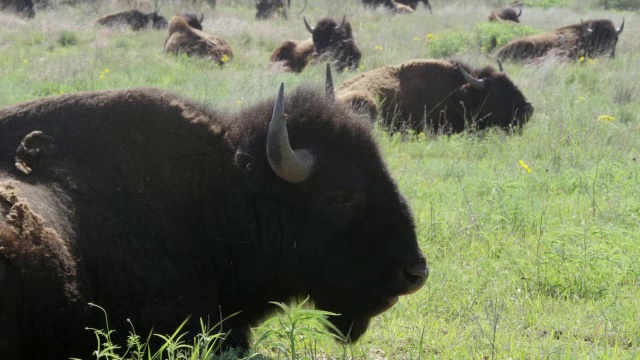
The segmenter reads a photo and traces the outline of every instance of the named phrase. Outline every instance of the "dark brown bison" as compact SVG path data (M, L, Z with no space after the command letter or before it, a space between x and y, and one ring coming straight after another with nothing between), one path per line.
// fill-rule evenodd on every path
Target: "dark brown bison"
M186 12L179 15L183 17L190 27L191 27L198 30L202 30L202 23L204 16L203 12L199 15L194 12Z
M301 41L295 40L288 40L283 43L271 54L270 59L271 63L279 63L284 70L295 72L301 72L312 59L315 61L329 61L334 63L338 71L342 71L350 69L356 69L359 65L360 60L362 55L354 40L350 23L343 17L341 24L337 24L333 19L325 18L319 21L315 27L310 26L305 17L303 17L304 23L306 28L311 34L313 38Z
M271 18L277 15L283 18L288 18L288 9L290 5L289 0L256 0L256 18L261 20Z
M144 29L150 26L156 29L166 29L168 24L166 18L157 14L157 12L148 13L144 13L137 10L130 10L108 15L97 20L98 25L110 27L129 26L132 30L137 31Z
M155 334L173 332L182 321L191 316L184 330L197 334L201 317L213 325L226 318L222 331L230 332L224 346L249 347L250 328L275 309L269 301L283 301L300 296L310 296L317 308L341 314L329 320L353 342L365 332L371 318L393 306L400 296L415 292L425 283L429 270L418 246L412 213L386 168L368 121L319 91L305 87L284 98L282 85L275 101L268 100L235 114L216 111L162 90L148 88L89 92L40 99L0 110L0 316L0 353L13 359L89 357L95 347L93 335L84 328L105 328L103 315L85 306L90 301L105 307L115 336L126 334L130 328L126 320L130 318L139 334L154 329Z
M441 60L414 60L397 66L386 66L363 73L344 81L336 90L336 95L339 100L370 114L381 113L385 126L391 130L410 129L417 131L427 129L437 134L462 132L467 128L482 129L492 126L498 126L504 129L516 126L520 129L533 113L533 107L519 90L504 73L495 71L492 67L474 69L457 62Z
M624 20L617 30L610 20L589 20L579 24L569 25L552 31L523 37L512 40L497 51L496 57L501 60L524 61L543 57L549 54L570 59L576 59L581 56L594 57L605 55L615 56L615 49L619 35L622 31L624 26Z
M492 11L489 16L489 21L500 22L512 22L519 23L519 18L522 13L522 9L520 6L517 13L513 7L508 7L497 10Z
M31 18L35 17L34 4L32 0L0 0L0 11L12 12L26 18Z
M416 10L419 3L422 2L424 5L425 9L428 9L430 13L432 10L429 0L395 0L397 3L405 5L410 7L414 10Z
M183 16L174 16L171 20L169 27L167 38L165 39L164 48L165 52L176 54L184 53L190 56L198 56L208 58L222 65L233 58L233 53L231 47L225 40L220 37L206 33L191 27Z

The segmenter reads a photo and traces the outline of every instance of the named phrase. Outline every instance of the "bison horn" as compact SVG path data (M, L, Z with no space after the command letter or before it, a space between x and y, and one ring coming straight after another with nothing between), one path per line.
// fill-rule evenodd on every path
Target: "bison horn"
M622 30L623 31L625 20L623 16L623 20L621 25L620 28L616 29L616 31L618 35L621 34Z
M344 27L346 19L346 15L343 15L343 18L341 24L336 27L336 31L342 31Z
M475 78L466 72L462 66L459 66L460 71L467 82L469 82L471 86L479 90L480 90L484 89L485 85L484 80Z
M522 12L522 7L519 7L519 11L517 15L517 19L518 18L521 16Z
M329 63L327 63L326 68L326 76L325 89L325 93L326 97L332 100L335 100L334 86L332 76L331 67Z
M201 12L201 16L199 20L199 23L203 23L202 22L204 18L204 14L202 13Z
M306 19L307 18L303 16L304 23L306 28L308 31L308 32L313 34L314 28L309 25Z
M308 178L312 171L314 164L314 157L309 151L302 149L296 150L292 150L289 140L286 124L284 117L284 83L281 83L269 127L267 137L266 148L268 161L272 170L282 179L291 183L299 183Z
M496 59L499 67L499 71L502 72L504 72L504 70L500 60L498 59Z

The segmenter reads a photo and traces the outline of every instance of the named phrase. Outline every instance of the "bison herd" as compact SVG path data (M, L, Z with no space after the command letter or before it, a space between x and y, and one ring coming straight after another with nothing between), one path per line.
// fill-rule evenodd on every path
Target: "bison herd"
M88 301L104 306L121 334L128 332L123 319L130 319L140 330L171 333L190 315L185 330L198 334L201 318L214 325L224 320L218 330L226 333L225 346L246 349L250 346L250 329L273 309L268 302L310 296L317 308L341 314L329 319L348 341L355 341L365 332L371 318L393 306L399 297L421 289L430 272L418 244L412 213L387 170L373 134L371 122L378 119L389 132L408 131L450 134L491 127L521 131L535 109L503 70L501 61L528 61L546 56L614 56L617 40L624 27L624 19L617 29L610 20L588 20L543 33L515 39L496 51L497 67L475 68L455 60L420 59L355 73L335 88L328 64L324 92L305 85L286 94L282 84L275 97L233 113L218 111L166 91L150 88L83 92L30 101L0 110L0 353L3 359L22 359L87 357L95 347L94 338L84 327L101 327L101 315L87 308ZM271 53L269 67L299 73L312 64L329 63L340 73L359 69L362 57L349 20L324 18L312 25L303 17L309 39L285 41ZM158 14L129 10L97 19L98 26L167 30L164 49L167 53L206 57L222 66L234 58L230 43L203 30L204 15L190 12L173 16L170 21ZM289 1L256 0L257 19L288 13ZM363 0L367 6L381 6L397 11L415 11L419 1ZM522 7L492 11L489 20L518 24ZM30 18L34 16L32 2L12 0L2 6ZM429 0L421 1L430 12Z

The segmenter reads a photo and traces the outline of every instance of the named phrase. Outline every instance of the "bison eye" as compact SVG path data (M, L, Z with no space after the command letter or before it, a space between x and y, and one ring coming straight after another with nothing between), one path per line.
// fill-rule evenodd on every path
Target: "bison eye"
M332 204L337 205L349 205L353 202L354 198L352 193L344 190L339 189L335 189L331 194L329 198L329 202Z

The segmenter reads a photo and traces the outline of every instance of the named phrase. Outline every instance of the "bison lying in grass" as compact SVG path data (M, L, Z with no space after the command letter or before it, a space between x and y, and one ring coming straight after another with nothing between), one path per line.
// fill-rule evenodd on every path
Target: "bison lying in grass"
M167 38L165 39L164 48L165 52L176 54L183 53L189 56L198 56L208 58L222 65L233 58L233 52L229 44L223 38L203 32L190 26L185 17L179 15L173 17L170 23Z
M619 29L615 27L610 20L590 20L579 24L573 24L547 32L527 36L512 40L497 51L496 56L500 60L521 61L528 61L546 56L550 54L559 57L574 60L582 56L588 57L615 56L615 49L618 39L624 27L624 19Z
M508 7L497 10L492 11L489 16L489 21L498 22L512 22L519 23L519 18L522 13L522 9L520 6L517 13L513 7Z
M384 125L392 131L407 129L418 131L426 130L437 134L461 132L468 128L481 129L497 125L505 130L515 126L521 128L533 113L533 107L519 90L503 72L498 72L490 67L475 69L458 62L442 60L414 60L397 66L386 66L362 73L344 81L336 90L336 96L340 101L350 104L357 110L374 115L378 113L382 115Z
M271 55L269 60L273 63L280 63L285 70L295 72L300 72L304 69L311 59L318 61L328 61L333 62L338 71L343 71L349 69L356 69L359 65L361 57L361 53L354 40L351 25L343 16L342 22L338 25L333 19L325 18L319 21L315 27L310 26L305 17L303 18L306 29L311 33L313 38L301 41L295 40L288 40L281 44Z
M129 10L103 17L97 20L98 24L103 26L110 27L129 26L132 30L137 31L144 29L150 26L156 30L167 28L167 22L166 18L157 14L157 12L147 13L143 13L137 10Z
M0 352L4 359L48 359L89 358L96 347L94 336L85 327L105 329L103 314L86 308L89 301L102 305L108 313L113 337L124 336L130 329L129 318L139 333L172 333L186 318L191 317L183 329L192 336L200 332L199 318L212 325L224 320L222 331L230 333L224 344L245 349L250 345L250 328L276 308L269 301L281 302L299 296L310 296L317 308L341 314L329 319L349 340L356 341L366 330L371 318L393 306L400 296L417 291L425 283L429 270L417 242L415 226L410 209L387 170L368 122L317 89L299 88L285 98L282 84L274 104L273 98L233 114L221 112L161 90L148 88L89 92L56 96L0 109L0 320Z

